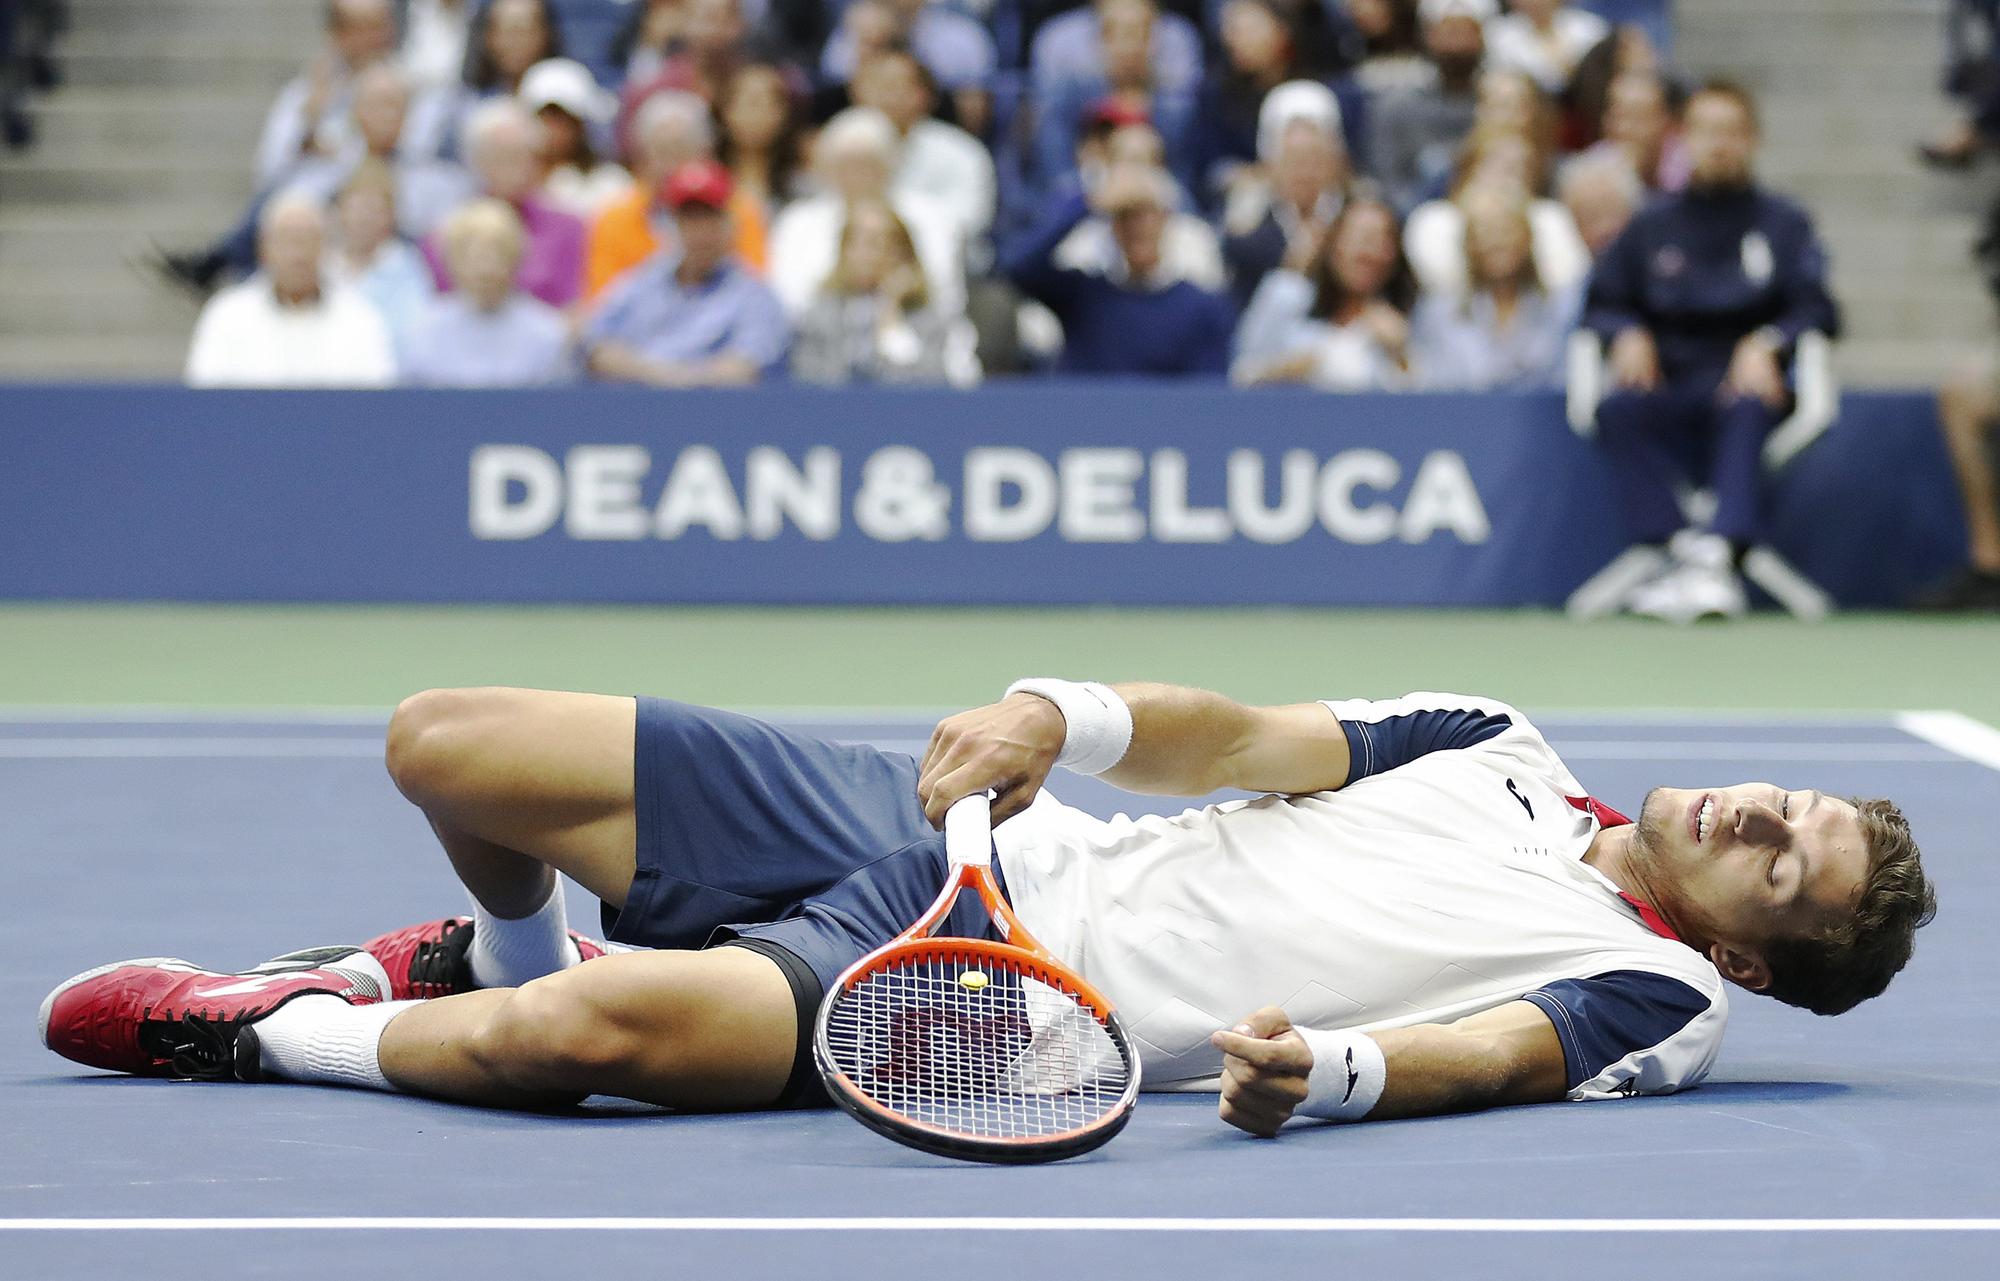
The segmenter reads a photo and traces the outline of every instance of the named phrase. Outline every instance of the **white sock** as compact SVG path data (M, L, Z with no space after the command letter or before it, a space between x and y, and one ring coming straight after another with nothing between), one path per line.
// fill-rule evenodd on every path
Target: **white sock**
M355 1006L332 994L314 994L295 998L255 1024L261 1066L267 1074L288 1081L395 1090L379 1067L378 1048L383 1031L396 1016L422 1002L398 1001Z
M481 988L513 988L580 963L580 954L568 936L564 896L559 881L547 901L530 915L516 919L498 919L474 901L474 935L469 957L472 979Z

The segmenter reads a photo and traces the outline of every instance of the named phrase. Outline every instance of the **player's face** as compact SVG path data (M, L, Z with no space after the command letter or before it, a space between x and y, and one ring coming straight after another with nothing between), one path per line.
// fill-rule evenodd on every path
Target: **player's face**
M1747 783L1719 789L1653 789L1643 804L1633 847L1668 918L1705 942L1753 952L1770 940L1811 935L1841 922L1853 909L1867 874L1867 848L1854 805L1816 790L1790 790L1770 783Z

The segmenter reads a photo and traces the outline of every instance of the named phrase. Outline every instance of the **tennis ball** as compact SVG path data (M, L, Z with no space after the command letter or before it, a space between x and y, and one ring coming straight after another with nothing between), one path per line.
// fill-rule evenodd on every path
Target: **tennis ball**
M963 972L959 977L959 983L968 990L977 992L988 986L990 980L984 972L976 969L971 969Z

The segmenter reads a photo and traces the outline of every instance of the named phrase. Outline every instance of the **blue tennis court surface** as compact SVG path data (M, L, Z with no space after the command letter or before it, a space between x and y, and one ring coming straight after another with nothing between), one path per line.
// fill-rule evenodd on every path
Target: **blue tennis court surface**
M1230 1276L1703 1277L1989 1276L2000 1239L2000 1026L1989 917L2000 888L1993 815L2000 810L2000 734L1952 715L1800 720L1688 715L1536 718L1588 788L1615 807L1633 808L1647 787L1768 779L1792 786L1897 798L1910 815L1940 889L1942 913L1887 998L1831 1021L1739 994L1718 1074L1703 1088L1672 1098L1503 1110L1474 1116L1291 1131L1269 1144L1222 1126L1209 1096L1146 1096L1127 1132L1091 1158L1019 1170L961 1165L895 1147L834 1112L683 1117L612 1104L562 1116L507 1114L358 1091L143 1082L82 1071L41 1049L32 1022L44 991L76 970L125 956L172 955L231 970L297 946L357 940L464 903L420 816L393 791L380 765L380 719L342 717L73 718L22 712L0 721L0 858L12 894L0 925L0 1098L0 1278L72 1278L161 1270L220 1279L456 1271L472 1276L643 1275L859 1278L925 1265L953 1278ZM930 719L855 715L800 721L828 735L920 751ZM1179 807L1061 777L1057 794L1096 810ZM572 921L593 921L586 898L572 888Z

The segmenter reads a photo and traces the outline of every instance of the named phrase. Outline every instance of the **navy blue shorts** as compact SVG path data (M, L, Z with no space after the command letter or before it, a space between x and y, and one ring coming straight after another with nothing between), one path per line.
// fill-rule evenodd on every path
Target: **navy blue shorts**
M810 1056L811 1029L821 997L844 969L910 926L935 899L948 867L943 836L930 826L917 795L918 761L906 754L827 742L740 715L667 700L638 698L635 749L636 872L623 909L603 908L605 937L640 947L694 949L732 943L769 955L789 977L799 1009L799 1050L784 1101L798 1105L822 1100ZM991 923L974 895L957 903L941 932L988 938Z

